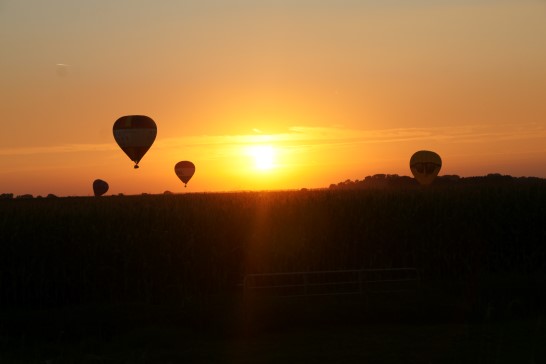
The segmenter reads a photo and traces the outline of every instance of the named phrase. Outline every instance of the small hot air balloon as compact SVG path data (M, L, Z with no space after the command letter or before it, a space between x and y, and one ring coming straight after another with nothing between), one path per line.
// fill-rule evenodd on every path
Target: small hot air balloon
M430 185L434 180L438 174L441 168L442 164L441 158L437 153L430 151L423 150L417 152L413 154L410 160L410 168L412 173L417 181L422 185Z
M174 169L176 174L181 181L185 184L185 187L195 172L195 166L192 162L188 161L181 161L176 164Z
M105 181L100 179L96 179L93 183L93 187L94 195L98 197L103 195L104 194L108 191L109 187L108 183Z
M114 138L120 147L129 157L135 164L134 169L139 168L138 163L149 149L155 140L157 132L157 127L154 121L149 117L141 115L130 115L121 117L114 123L113 130Z

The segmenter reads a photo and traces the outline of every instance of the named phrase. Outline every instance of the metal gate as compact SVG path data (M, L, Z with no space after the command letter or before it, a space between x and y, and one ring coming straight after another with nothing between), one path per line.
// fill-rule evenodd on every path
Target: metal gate
M243 285L245 294L250 294L295 297L300 296L343 295L349 295L379 292L416 292L420 279L417 269L413 268L389 268L387 269L373 269L326 271L293 272L254 274L249 274L244 277Z

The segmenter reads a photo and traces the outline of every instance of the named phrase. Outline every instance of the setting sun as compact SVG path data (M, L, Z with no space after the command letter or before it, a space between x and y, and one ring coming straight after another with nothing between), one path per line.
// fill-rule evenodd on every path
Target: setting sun
M271 170L274 166L274 162L275 152L273 147L269 145L257 145L249 148L249 153L254 159L255 167L260 170Z

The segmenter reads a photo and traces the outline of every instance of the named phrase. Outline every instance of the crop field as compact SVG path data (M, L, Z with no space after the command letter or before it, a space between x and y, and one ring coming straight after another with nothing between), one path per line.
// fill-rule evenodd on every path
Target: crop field
M343 299L262 300L255 311L269 320L248 328L252 332L284 329L298 317L299 330L316 333L333 324L345 327L342 336L359 329L357 323L373 322L377 324L462 325L472 321L481 326L489 318L530 321L532 327L541 327L546 299L546 187L543 183L478 185L352 190L325 190L129 196L81 197L0 200L0 306L3 310L1 348L19 341L31 321L40 327L86 321L90 337L104 337L104 327L94 330L91 322L105 322L105 316L131 329L146 317L156 323L171 317L170 323L181 322L185 329L231 327L234 320L242 320L241 285L246 274L334 270L411 267L420 271L422 289L418 294L419 312L406 315L401 302L380 302L373 308L359 298ZM41 362L33 357L25 357L26 362ZM147 307L138 313L131 313L136 307ZM146 362L136 358L125 362ZM317 320L326 315L335 319ZM20 333L10 337L10 330Z

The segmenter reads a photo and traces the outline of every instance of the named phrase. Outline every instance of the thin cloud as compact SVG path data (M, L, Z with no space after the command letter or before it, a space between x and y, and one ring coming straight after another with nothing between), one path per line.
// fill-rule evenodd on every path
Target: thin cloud
M476 143L487 143L505 141L516 141L533 140L546 138L546 127L537 123L529 123L493 126L469 125L446 127L420 128L398 128L371 130L351 129L337 126L333 127L318 127L296 126L289 128L286 133L270 134L228 135L209 135L167 138L156 140L152 148L161 150L200 149L210 149L211 155L219 157L228 154L234 154L233 150L243 145L272 143L276 145L298 149L324 148L364 144L395 143L425 141L434 141L451 144ZM103 143L101 144L68 144L56 146L9 148L0 148L0 156L34 155L115 151L120 148L114 143Z
M10 148L4 148L0 149L0 156L21 156L36 155L57 154L74 153L97 152L111 151L117 149L117 146L110 144L64 144L66 145L54 146L32 147Z
M57 63L56 66L56 71L58 76L63 77L67 75L70 67L72 67L68 64L62 63Z

